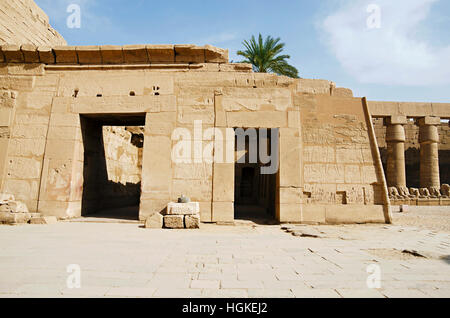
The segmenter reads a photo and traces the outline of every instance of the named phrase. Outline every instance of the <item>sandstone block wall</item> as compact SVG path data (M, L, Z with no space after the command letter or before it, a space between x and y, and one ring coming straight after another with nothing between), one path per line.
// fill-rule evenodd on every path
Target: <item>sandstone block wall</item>
M384 220L382 207L384 203L384 182L383 177L377 170L377 165L374 159L374 148L375 144L370 135L367 123L367 116L364 112L360 99L345 97L334 98L323 95L297 94L296 101L301 108L301 124L303 148L302 157L304 166L303 209L303 219L323 223L337 223L354 222L358 219L362 222L380 222ZM365 209L366 206L378 206L380 210L370 209Z
M0 44L14 44L18 45L27 44L32 44L36 46L43 45L47 45L51 46L58 45L66 45L66 42L60 34L50 26L48 17L36 4L33 0L2 0L0 3Z
M332 82L320 80L297 80L270 74L252 73L248 66L225 63L225 51L189 46L175 46L175 53L186 62L127 64L124 59L138 56L128 54L135 49L127 47L101 47L93 51L92 59L100 51L102 64L78 65L80 54L89 61L87 48L51 49L54 60L46 64L38 63L10 62L16 51L8 51L9 64L0 64L0 86L4 91L1 108L9 117L3 116L1 145L5 150L1 167L1 192L11 193L28 204L31 210L63 218L80 216L84 207L95 207L95 182L86 184L86 180L96 180L96 170L108 175L108 169L86 169L86 156L98 164L103 145L98 141L103 132L95 122L88 130L85 119L119 120L123 126L131 126L145 122L141 181L140 218L144 219L162 211L183 193L199 203L202 222L232 222L234 218L235 188L235 161L174 162L172 152L178 141L172 135L175 129L183 129L190 134L186 141L193 145L188 158L193 159L199 143L204 150L217 152L221 144L223 149L235 149L234 132L224 140L204 133L206 129L214 127L225 137L229 132L228 128L278 128L280 159L275 188L276 218L282 222L316 222L320 223L385 222L387 202L383 201L385 184L382 174L377 173L375 138L371 138L371 121L360 98L353 98L350 90L338 88ZM123 58L115 64L103 64L111 51ZM203 131L197 136L194 129L195 121L201 121ZM162 52L160 48L144 45L146 52ZM112 146L111 158L115 159L120 147ZM121 160L111 160L112 167ZM211 51L220 55L211 57Z

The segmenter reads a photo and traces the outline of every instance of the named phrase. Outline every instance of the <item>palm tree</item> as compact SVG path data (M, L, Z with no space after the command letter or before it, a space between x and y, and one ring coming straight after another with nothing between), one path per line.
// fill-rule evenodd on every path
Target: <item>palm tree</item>
M249 42L246 40L242 43L245 47L245 51L238 51L236 55L242 56L246 59L241 62L244 63L251 63L255 72L265 72L274 73L280 75L285 75L294 78L299 78L298 71L294 66L285 61L291 57L288 55L280 55L285 47L285 43L280 43L280 38L274 38L268 35L265 41L260 33L257 41L254 35L253 35Z

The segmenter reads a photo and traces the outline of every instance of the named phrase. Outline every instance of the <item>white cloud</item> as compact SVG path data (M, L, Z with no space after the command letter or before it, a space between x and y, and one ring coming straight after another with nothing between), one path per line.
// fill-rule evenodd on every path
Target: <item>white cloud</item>
M439 0L357 0L341 2L338 9L327 17L320 26L325 43L348 73L362 83L400 85L429 85L450 84L450 43L445 47L435 47L430 43L418 36L424 21L429 17L431 5ZM367 20L371 14L367 12L367 6L372 3L377 4L381 9L381 27L373 29L367 27Z

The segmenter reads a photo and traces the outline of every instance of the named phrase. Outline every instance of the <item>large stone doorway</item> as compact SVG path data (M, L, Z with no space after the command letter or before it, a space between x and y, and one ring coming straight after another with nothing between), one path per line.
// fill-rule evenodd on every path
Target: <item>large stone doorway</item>
M240 143L238 139L243 137L239 135L238 130L235 130L236 140L235 144L236 150L235 179L235 220L250 220L259 223L267 224L275 222L276 216L276 200L277 186L278 166L273 172L268 174L264 171L264 167L268 167L272 163L264 163L261 159L261 151L269 156L278 152L278 140L275 142L276 148L272 142L272 136L271 129L266 129L267 133L262 135L260 129L249 129L245 131L245 147L243 142ZM266 149L260 149L263 144L267 144ZM279 138L278 132L275 138Z
M81 115L81 123L84 153L82 209L82 216L87 217L132 220L138 220L141 191L142 159L145 118L145 114L103 115Z

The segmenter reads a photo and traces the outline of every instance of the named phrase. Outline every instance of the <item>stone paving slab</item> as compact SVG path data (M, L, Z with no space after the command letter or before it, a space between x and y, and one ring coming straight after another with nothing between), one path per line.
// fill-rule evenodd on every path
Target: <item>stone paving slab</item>
M321 238L297 237L282 230L280 226L222 226L206 225L199 231L187 231L147 230L133 224L63 222L55 225L43 226L0 226L0 297L156 297L267 298L321 298L430 297L445 298L450 296L450 235L446 232L439 232L404 226L368 225L326 226L309 226L311 230L321 232ZM67 270L69 264L76 264L80 266L81 288L69 289L66 282L70 274ZM380 271L381 289L371 289L367 287L368 265L377 265ZM415 251L424 257L417 257L403 250Z

